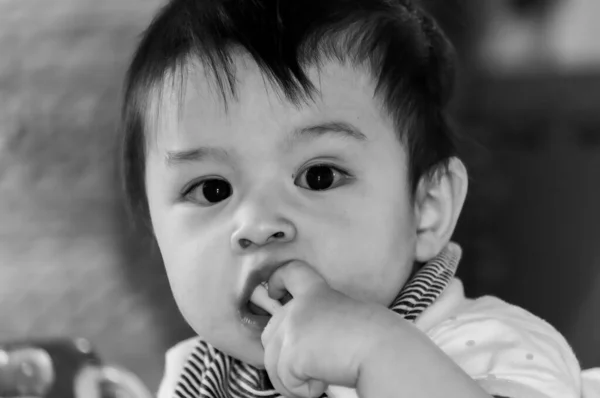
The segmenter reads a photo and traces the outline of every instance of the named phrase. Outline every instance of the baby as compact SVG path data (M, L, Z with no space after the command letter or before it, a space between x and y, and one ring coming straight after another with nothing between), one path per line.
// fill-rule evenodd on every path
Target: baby
M361 397L505 397L516 398L549 397L574 398L582 395L582 377L578 362L564 338L549 323L491 296L466 300L460 281L454 277L461 249L450 241L467 193L467 171L457 156L452 133L443 114L453 86L453 48L430 16L407 0L171 0L157 16L142 39L127 75L123 114L125 186L133 209L150 225L164 261L173 294L183 315L199 337L177 345L169 353L158 397L313 397L351 392Z

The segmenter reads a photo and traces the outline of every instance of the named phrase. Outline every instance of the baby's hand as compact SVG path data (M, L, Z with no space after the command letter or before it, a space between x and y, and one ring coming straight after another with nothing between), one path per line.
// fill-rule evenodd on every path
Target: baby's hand
M292 300L276 312L262 334L262 341L265 352L265 367L274 386L280 393L288 397L319 397L329 384L354 387L358 384L359 369L389 335L388 326L391 312L385 307L363 303L330 288L326 281L305 263L293 262L279 269L269 280L269 294L274 298L280 298L286 290L293 296Z

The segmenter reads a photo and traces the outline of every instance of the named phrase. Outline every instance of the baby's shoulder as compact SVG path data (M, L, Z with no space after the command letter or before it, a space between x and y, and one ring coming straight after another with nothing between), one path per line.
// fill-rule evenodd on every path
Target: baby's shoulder
M454 338L468 342L472 345L476 343L487 344L487 348L502 347L519 347L523 349L536 347L540 350L555 352L568 361L577 361L570 346L564 337L553 325L536 315L521 307L514 305L494 296L483 296L476 299L467 299L443 320L429 330L427 334L435 340L443 337L447 344Z
M523 308L508 303L496 297L486 296L476 299L467 299L443 320L428 330L427 335L468 374L477 381L491 394L501 395L500 390L509 396L538 396L531 392L555 392L546 396L574 397L579 396L580 386L580 366L571 347L561 333L549 323Z
M561 343L567 343L563 336L555 327L545 320L522 307L511 304L495 296L484 296L474 299L465 299L455 310L453 313L437 326L442 328L444 324L449 325L469 327L474 330L487 329L494 325L504 330L508 329L550 336L560 340Z
M464 299L460 306L457 306L454 316L455 320L461 319L464 320L471 320L493 318L511 323L524 324L542 327L549 327L555 330L549 323L524 308L507 302L495 296L486 295L478 298L468 298Z

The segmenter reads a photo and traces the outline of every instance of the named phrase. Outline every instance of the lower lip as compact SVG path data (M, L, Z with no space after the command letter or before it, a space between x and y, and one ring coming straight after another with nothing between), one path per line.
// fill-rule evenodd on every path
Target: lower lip
M251 312L246 305L239 311L240 318L242 323L247 327L255 332L262 333L264 329L272 317L269 315L258 315Z

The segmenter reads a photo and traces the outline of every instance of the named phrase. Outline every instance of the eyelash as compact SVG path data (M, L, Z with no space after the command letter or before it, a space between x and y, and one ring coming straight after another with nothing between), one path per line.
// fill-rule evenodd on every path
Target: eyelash
M336 172L340 174L346 179L351 179L355 177L351 174L351 173L346 170L341 168L338 166L328 163L313 163L315 164L310 164L302 168L300 172L296 174L294 174L294 180L295 180L300 176L311 168L318 167L325 167L330 168Z
M185 186L183 188L179 194L178 201L185 202L191 200L187 197L204 183L214 180L221 180L229 182L223 178L215 176L210 177L204 177L198 180L193 181ZM301 176L311 168L318 167L328 167L341 175L344 179L349 180L353 179L354 177L350 172L335 165L328 163L313 163L315 164L310 164L302 168L297 174L293 174L295 184L297 179L300 175ZM318 190L317 190L314 192L323 192ZM327 189L322 191L327 191L331 189ZM306 189L302 187L298 186L301 188Z
M202 184L212 180L219 180L228 181L224 179L219 177L204 177L198 180L195 180L185 185L182 189L179 194L179 198L181 201L185 201L187 196L191 194L194 190L198 189Z

